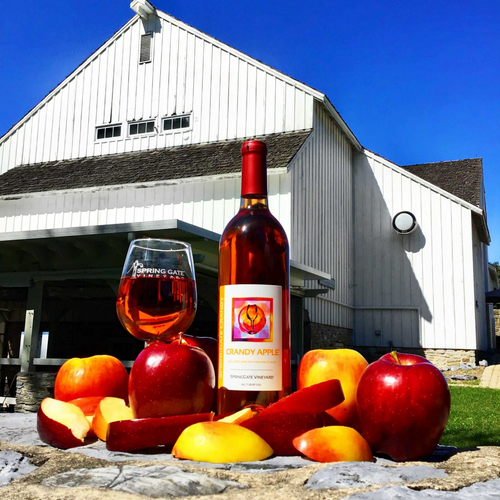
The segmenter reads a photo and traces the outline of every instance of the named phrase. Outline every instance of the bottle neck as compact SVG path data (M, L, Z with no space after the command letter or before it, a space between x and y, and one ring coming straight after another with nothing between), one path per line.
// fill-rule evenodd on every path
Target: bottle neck
M242 158L242 172L241 195L242 199L251 200L263 199L267 198L267 174L266 155L265 144L263 148L256 148L243 151ZM256 143L259 141L252 141Z
M267 209L268 205L267 196L259 195L254 196L241 196L240 210L253 209Z

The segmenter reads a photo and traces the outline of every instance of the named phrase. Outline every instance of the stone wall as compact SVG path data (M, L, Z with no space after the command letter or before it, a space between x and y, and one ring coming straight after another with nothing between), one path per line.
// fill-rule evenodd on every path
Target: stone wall
M354 347L354 349L361 353L370 363L377 360L382 356L394 350L398 352L416 354L427 359L439 368L443 368L449 366L457 366L461 363L477 364L483 358L478 351L472 350L438 349L410 348L388 347Z
M47 397L54 397L54 389L56 373L36 373L20 372L17 377L16 382L16 402L15 411L21 413L29 413L36 412L42 400Z
M500 336L500 309L494 309L495 327L495 332L497 336Z
M352 330L350 329L315 323L310 323L310 349L317 349L347 348L352 346Z

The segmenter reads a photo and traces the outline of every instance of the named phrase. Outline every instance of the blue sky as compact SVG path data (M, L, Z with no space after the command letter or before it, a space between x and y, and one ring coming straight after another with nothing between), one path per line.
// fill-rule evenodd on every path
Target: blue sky
M489 261L500 261L500 184L497 174L500 163L500 2L493 0L419 0L312 0L305 2L274 0L244 2L237 0L199 1L157 0L152 3L160 9L285 73L325 93L346 121L363 146L401 165L477 157L483 157L489 226L493 242L489 249ZM127 0L88 1L62 0L23 0L22 5L0 17L0 136L4 133L116 31L133 16Z

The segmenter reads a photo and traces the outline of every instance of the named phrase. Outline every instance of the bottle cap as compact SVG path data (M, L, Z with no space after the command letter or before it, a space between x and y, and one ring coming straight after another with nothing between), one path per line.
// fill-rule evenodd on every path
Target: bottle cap
M267 182L266 161L267 149L266 145L263 141L255 140L251 140L243 143L241 151L242 157L242 188L241 193L242 197L246 197L253 196L257 197L262 196L267 196Z

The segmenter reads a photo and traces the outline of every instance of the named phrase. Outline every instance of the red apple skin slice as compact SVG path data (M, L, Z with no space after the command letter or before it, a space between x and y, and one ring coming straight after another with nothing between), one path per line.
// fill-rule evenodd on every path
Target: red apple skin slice
M150 418L145 418L111 422L108 426L106 442L106 448L111 451L117 451L126 452L163 445L173 445L177 440L184 429L196 423L209 421L213 421L214 412L207 413L164 417Z
M334 407L340 404L345 400L340 381L336 379L332 379L299 390L269 406L261 411L259 416L276 413L287 410L316 414L321 413Z
M291 410L287 410L268 414L261 414L238 424L242 427L244 427L256 433L270 445L276 455L283 456L293 456L297 455L297 450L293 444L293 439L299 436L310 430L324 426L323 415Z
M41 411L41 405L37 413L37 429L40 439L45 443L61 449L68 449L84 445L84 439L81 440L74 436L71 429L47 416L42 410Z

